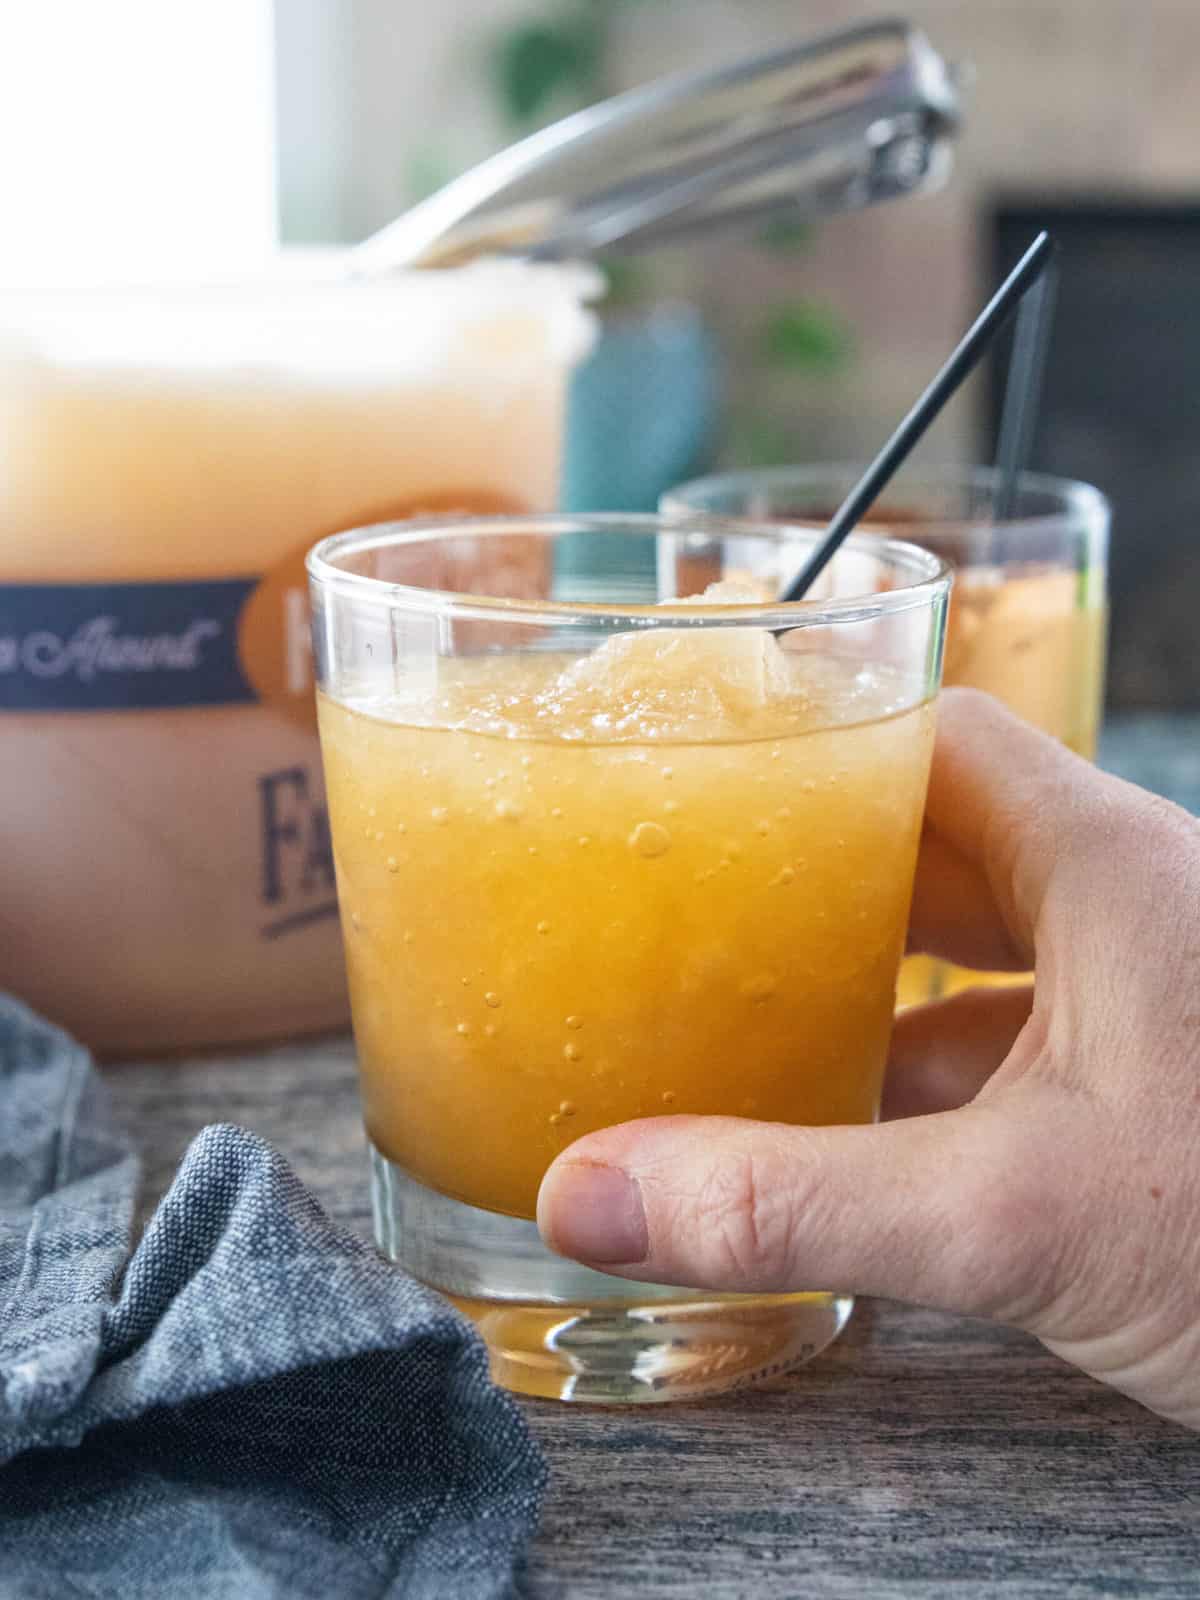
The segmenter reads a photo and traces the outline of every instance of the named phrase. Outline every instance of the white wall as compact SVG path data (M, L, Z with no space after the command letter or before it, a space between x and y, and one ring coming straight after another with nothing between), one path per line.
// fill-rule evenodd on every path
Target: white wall
M11 0L0 9L0 277L10 282L224 270L264 256L276 239L275 148L271 66L271 0Z
M501 140L483 88L487 43L504 21L531 9L530 0L276 0L277 95L279 119L282 236L291 243L353 242L394 219L413 198L408 184L415 165L441 162L458 171L492 150Z

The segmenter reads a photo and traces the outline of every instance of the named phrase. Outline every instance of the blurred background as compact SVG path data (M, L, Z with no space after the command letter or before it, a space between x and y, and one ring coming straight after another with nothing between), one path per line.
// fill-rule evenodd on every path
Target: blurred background
M576 386L564 495L575 507L651 507L663 487L712 465L858 458L876 448L962 330L986 290L1039 224L1052 224L1063 246L1063 272L1046 399L1032 465L1097 483L1114 498L1112 708L1199 708L1200 495L1200 41L1198 0L913 0L905 9L944 55L973 69L968 119L951 185L941 194L830 222L815 232L784 227L613 266L604 337ZM229 0L41 0L0 17L0 126L10 158L0 179L0 272L13 279L239 270L282 244L307 247L357 240L491 151L572 109L664 73L707 66L880 13L858 0ZM985 375L945 417L922 451L928 460L988 459L993 447L998 373Z

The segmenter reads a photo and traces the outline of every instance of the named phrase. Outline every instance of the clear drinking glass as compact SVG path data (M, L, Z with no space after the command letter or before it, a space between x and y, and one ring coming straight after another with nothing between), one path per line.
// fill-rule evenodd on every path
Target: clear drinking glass
M383 1252L461 1304L480 1324L500 1382L528 1393L611 1403L684 1398L729 1388L808 1358L838 1334L852 1302L827 1290L770 1297L718 1295L630 1282L559 1259L543 1247L533 1221L538 1184L552 1159L583 1133L634 1118L698 1112L809 1124L868 1123L877 1112L926 788L950 581L943 562L910 544L854 539L834 563L826 599L787 606L761 601L799 570L813 539L797 530L690 531L650 516L527 516L417 521L361 529L321 542L309 557L321 736L373 1182L376 1235ZM556 598L555 546L582 533L609 542L610 604L581 604ZM700 604L680 602L734 571L740 579ZM644 602L646 567L658 572L659 605Z
M1099 490L1082 483L1030 474L1020 477L1009 518L998 523L993 512L999 477L992 469L962 467L908 469L863 524L863 530L901 536L937 553L956 571L945 653L944 682L984 689L1085 757L1094 759L1103 704L1108 613L1106 577L1111 508ZM664 514L678 519L704 514L738 521L825 524L865 469L854 465L814 465L731 473L699 480L670 491L661 502ZM899 987L900 1004L918 1003L979 983L1013 983L1013 976L986 976L920 956L905 961Z

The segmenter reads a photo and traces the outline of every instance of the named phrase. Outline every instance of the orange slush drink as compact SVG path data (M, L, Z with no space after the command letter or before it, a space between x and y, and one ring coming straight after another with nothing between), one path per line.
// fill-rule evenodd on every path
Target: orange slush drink
M1103 696L1107 611L1100 596L1091 604L1081 604L1081 576L1069 570L1033 570L1015 575L999 570L959 573L951 600L944 668L944 683L982 689L1006 703L1013 711L1090 760L1095 758ZM898 992L900 1005L919 1004L938 995L947 996L973 986L994 986L1026 981L1025 976L981 974L923 957L912 957L903 964Z
M763 630L671 630L621 634L582 658L553 653L439 660L435 683L349 705L322 698L319 713L367 1129L378 1150L426 1185L474 1206L529 1218L548 1163L581 1134L633 1118L678 1113L723 1114L800 1124L865 1123L877 1114L933 739L933 710L898 673L788 647Z

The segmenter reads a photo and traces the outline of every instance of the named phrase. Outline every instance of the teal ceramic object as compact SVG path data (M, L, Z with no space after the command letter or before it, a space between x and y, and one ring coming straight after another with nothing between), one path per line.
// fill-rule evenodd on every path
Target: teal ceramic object
M562 498L564 509L575 512L653 512L663 491L704 469L715 437L721 395L717 345L698 311L686 306L665 306L646 315L607 324L592 354L575 375L570 400ZM638 588L654 591L654 568L634 573L609 543L580 534L559 548L555 591L562 599L638 599Z

